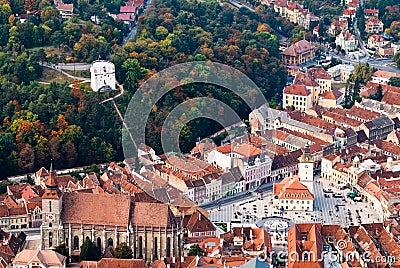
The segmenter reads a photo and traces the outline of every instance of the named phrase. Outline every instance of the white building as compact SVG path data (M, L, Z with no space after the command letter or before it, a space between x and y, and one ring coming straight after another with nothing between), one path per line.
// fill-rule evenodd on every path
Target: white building
M91 86L92 90L96 92L110 90L115 90L116 88L115 71L115 67L113 63L108 61L100 60L98 61L94 61L91 66L90 68L91 76Z
M300 182L300 178L297 174L292 177L288 177L284 179L281 183L275 183L273 187L274 197L273 204L277 209L295 211L313 211L313 206L314 196L304 184Z
M334 80L339 81L347 81L350 77L350 76L354 71L354 66L352 65L343 64L339 64L328 69L327 72L331 75Z

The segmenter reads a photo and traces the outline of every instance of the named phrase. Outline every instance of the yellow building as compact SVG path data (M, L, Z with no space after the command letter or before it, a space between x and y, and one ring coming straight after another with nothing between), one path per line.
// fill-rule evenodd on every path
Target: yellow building
M293 85L286 86L283 92L283 105L284 109L289 109L293 107L294 107L295 110L304 111L308 109L312 106L312 95L310 91L303 85L295 84L291 84Z
M322 68L312 68L307 71L317 82L319 85L320 89L319 93L321 94L331 90L332 78L330 74Z

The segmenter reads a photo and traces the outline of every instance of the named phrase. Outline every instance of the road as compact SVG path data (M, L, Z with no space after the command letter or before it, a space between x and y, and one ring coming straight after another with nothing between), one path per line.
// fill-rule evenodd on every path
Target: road
M254 193L255 195L258 190L263 190L264 192L271 191L273 187L273 183L266 183L257 188L255 188L236 194L233 196L231 196L219 199L209 203L208 204L200 205L203 208L207 210L210 209L218 208L219 206L223 206L236 203L244 202L251 199L254 199ZM250 193L255 192L252 194Z
M241 2L234 0L229 0L228 2L232 5L238 8L246 7L248 9L253 12L255 12L255 10L246 3L245 5L243 2Z
M126 37L124 37L122 42L121 45L122 46L126 44L129 40L135 37L137 30L137 26L135 23L135 27L134 25L131 30Z
M137 24L135 21L135 24L131 29L129 33L128 33L126 37L124 37L122 42L121 45L122 46L126 44L130 39L134 38L137 32ZM143 13L145 13L148 7L151 4L151 0L148 0L144 9Z
M89 70L91 65L92 64L86 63L68 63L64 64L59 64L55 66L59 67L57 68L63 70L78 71L82 71Z
M377 69L385 71L392 72L399 74L400 74L400 69L396 67L395 67L394 63L392 59L385 58L379 59L371 59L367 57L365 57L359 60L350 59L346 57L337 55L332 55L332 57L340 60L344 63L355 65L358 63L367 63L371 66Z
M88 81L90 81L90 78L84 78L71 75L68 73L59 68L58 65L48 64L45 63L41 66L45 67L58 71L64 75L75 80Z

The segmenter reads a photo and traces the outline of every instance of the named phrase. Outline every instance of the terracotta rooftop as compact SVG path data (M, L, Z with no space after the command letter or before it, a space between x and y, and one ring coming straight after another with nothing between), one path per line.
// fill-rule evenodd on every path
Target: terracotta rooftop
M379 84L369 81L362 92L361 91L360 96L365 97L367 97L371 95L376 94ZM383 94L385 94L389 91L393 92L400 93L400 87L397 87L384 84L381 84Z
M379 12L379 10L377 9L364 9L364 14L374 14L372 13L378 14Z
M384 95L382 99L382 102L388 104L396 106L400 106L400 93L389 91L387 91Z
M130 206L130 197L126 195L106 194L100 194L84 193L75 191L70 193L64 193L63 198L63 205L61 217L63 223L80 224L110 225L115 226L128 226L129 222ZM106 217L103 215L109 215Z
M238 154L244 157L251 157L259 155L261 152L261 150L256 147L252 146L251 144L243 143L233 147L233 151Z
M315 49L315 47L312 43L305 40L300 40L286 49L284 50L283 55L292 56L297 56L299 55Z
M47 267L55 266L56 267L61 267L65 265L66 259L66 257L52 250L34 250L26 249L17 254L17 255L13 261L13 264L18 265L23 265L30 266L34 264L39 263L46 266Z
M379 24L383 24L383 22L379 19L376 17L371 17L367 19L365 23L367 24L365 25L371 24L375 24L373 25Z
M287 199L312 200L314 199L314 198L312 194L308 189L308 188L301 183L300 184L299 178L296 174L295 176L286 178L279 183L275 183L274 186L274 195L278 196L278 198Z
M133 213L131 217L131 221L134 226L148 226L157 225L163 227L171 227L172 225L176 226L175 218L172 213L167 204L159 203L146 203L138 202L133 204Z
M307 70L307 73L311 74L312 76L318 79L331 80L332 78L330 74L322 68L312 68Z
M390 79L392 77L400 77L400 74L397 74L393 72L383 71L384 70L379 70L375 72L372 75L372 77L379 77L387 79Z
M288 94L300 96L308 96L310 95L310 91L303 85L296 84L292 84L290 85L285 87L283 92L284 94Z
M188 229L191 232L212 232L216 230L215 226L212 224L210 220L197 210L196 212L189 216L190 215L185 216L186 220L184 220L184 224L183 227Z

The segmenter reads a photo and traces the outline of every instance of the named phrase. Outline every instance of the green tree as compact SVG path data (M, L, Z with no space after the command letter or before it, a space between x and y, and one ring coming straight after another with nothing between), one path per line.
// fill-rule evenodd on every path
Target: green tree
M115 254L115 258L122 259L131 259L133 255L133 253L130 247L125 242L117 245L114 252Z
M95 261L96 261L100 260L101 256L101 250L88 238L86 238L86 239L81 247L80 252L80 260Z
M360 92L360 83L358 79L357 79L354 84L353 87L352 97L353 105L355 101L360 101L361 99L360 94L359 96Z
M69 256L68 251L66 245L63 243L57 246L53 249L56 253L57 252L62 255L67 257L67 262L69 258Z
M126 75L125 84L130 88L134 88L134 87L147 71L146 69L141 67L139 62L137 59L129 58L123 62L122 67L122 68L126 70Z
M352 97L352 93L350 92L351 90L349 84L347 84L345 89L344 102L343 107L347 109L351 108L352 104L353 106Z
M357 27L359 30L359 31L361 38L364 38L366 34L365 29L365 20L364 13L362 9L358 9L357 14Z
M383 93L381 84L379 84L377 88L377 90L376 95L375 93L372 97L371 95L371 98L378 101L381 101L383 97Z
M398 52L394 55L393 60L396 64L399 69L400 67L400 52Z
M204 251L200 247L198 244L195 244L191 246L188 253L188 256L199 256L203 255Z
M389 80L389 85L393 86L400 87L400 78L398 77L391 77Z

